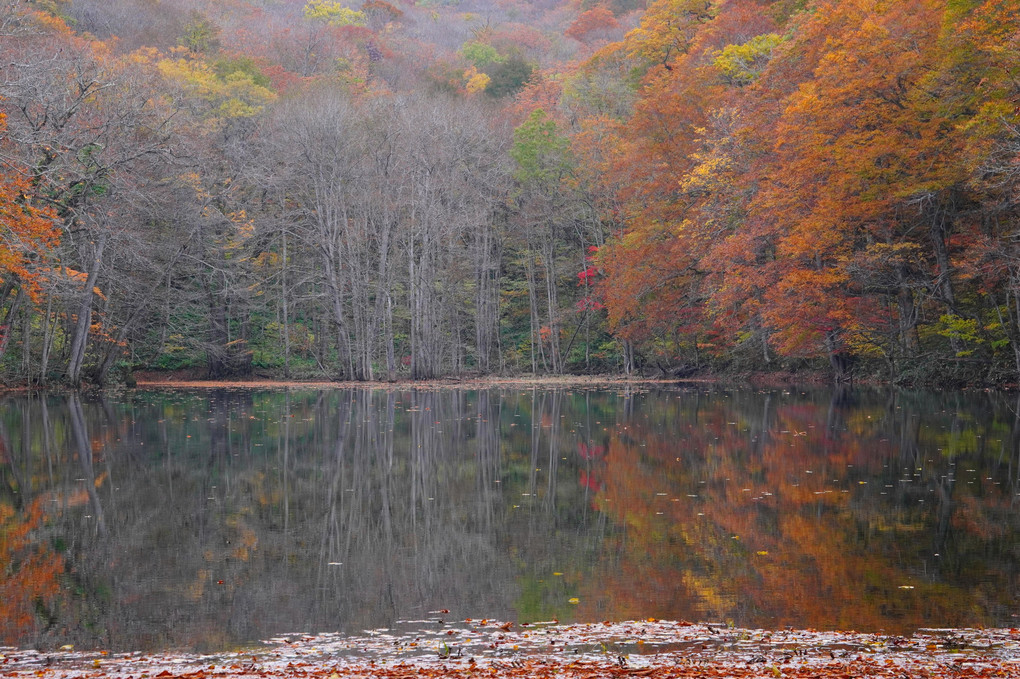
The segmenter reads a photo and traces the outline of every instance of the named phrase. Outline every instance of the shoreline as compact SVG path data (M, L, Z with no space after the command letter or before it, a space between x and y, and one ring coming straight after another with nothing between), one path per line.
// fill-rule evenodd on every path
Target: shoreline
M367 381L314 379L285 379L273 376L259 376L237 379L211 379L198 377L194 371L184 370L175 372L141 371L134 373L134 384L129 386L122 383L99 386L86 384L76 389L59 382L45 385L13 384L0 384L0 395L35 393L98 392L120 393L134 389L189 389L198 390L221 389L277 390L282 389L317 389L328 390L363 389L387 391L410 390L480 389L502 387L546 389L551 388L581 388L656 387L661 388L704 387L767 389L802 387L825 388L878 388L943 391L947 388L936 384L900 385L875 379L860 379L846 384L836 385L829 373L816 371L778 372L708 373L682 377L664 377L630 376L621 374L577 375L452 376L421 380L406 378ZM1011 383L1002 385L962 384L951 388L958 391L989 390L1011 393L1020 390L1020 385Z
M729 375L707 375L677 378L633 376L608 374L600 375L541 375L445 377L426 380L399 379L366 381L315 379L282 379L274 377L259 377L219 380L200 378L187 371L175 372L140 371L135 374L135 385L129 386L120 383L103 387L85 384L77 392L121 392L133 389L273 389L309 389L340 390L344 389L407 390L479 389L496 387L535 388L578 388L655 387L664 388L702 385L724 387L776 388L794 386L831 386L832 381L820 373L748 373ZM41 386L21 384L0 385L0 394L57 393L77 391L66 385L55 383ZM860 381L857 386L879 386L867 381Z
M528 388L567 387L588 386L597 387L694 384L717 384L717 380L711 379L693 380L637 378L622 376L553 376L440 378L425 380L400 379L391 381L379 380L365 381L293 380L265 379L235 380L215 380L160 378L146 374L137 378L137 388L183 388L206 389L224 388L239 389L282 389L294 388L402 390L421 389L430 390L498 387L504 386Z

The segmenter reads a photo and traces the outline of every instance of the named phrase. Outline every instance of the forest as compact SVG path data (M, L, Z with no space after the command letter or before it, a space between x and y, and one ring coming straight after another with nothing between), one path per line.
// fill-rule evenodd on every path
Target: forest
M904 384L1017 384L1020 375L1020 0L543 0L0 0L0 379L7 384L117 385L139 370L164 370L222 379L255 375L366 381L497 374L635 373L671 376L750 371L819 372L838 380L873 378Z

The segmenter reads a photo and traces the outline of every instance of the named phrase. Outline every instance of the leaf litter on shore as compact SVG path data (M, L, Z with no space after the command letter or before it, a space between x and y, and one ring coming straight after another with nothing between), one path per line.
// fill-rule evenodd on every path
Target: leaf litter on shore
M656 620L561 625L555 621L520 624L491 620L448 621L438 617L400 621L392 628L370 630L356 636L331 633L280 635L253 649L210 655L83 652L66 649L47 651L0 648L0 675L13 678L76 679L138 678L235 679L260 678L342 679L349 677L614 677L643 676L682 679L689 677L833 677L891 677L896 679L934 677L1020 677L1020 629L923 629L910 636L791 629L769 630L732 628L725 625Z

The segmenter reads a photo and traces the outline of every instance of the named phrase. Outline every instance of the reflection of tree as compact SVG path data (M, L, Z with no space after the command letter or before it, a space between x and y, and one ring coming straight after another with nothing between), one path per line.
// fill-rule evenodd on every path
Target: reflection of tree
M515 592L492 587L493 580L513 582L513 564L501 555L502 502L499 437L500 398L457 392L386 392L369 390L254 394L244 391L214 390L201 395L140 393L123 402L97 402L70 395L60 409L49 405L53 477L39 477L42 459L27 457L24 472L45 488L81 490L82 508L54 526L71 546L75 595L62 606L62 642L86 645L152 647L190 645L207 649L259 639L282 630L361 630L442 608L510 615ZM41 433L19 424L17 434L39 454ZM38 423L38 403L17 403L11 412L32 413Z
M83 481L85 489L88 494L94 518L97 534L105 536L107 532L104 517L103 507L96 491L96 478L93 463L92 441L89 436L80 398L77 392L72 392L68 399L68 408L70 415L70 419L76 450L83 475Z
M954 476L959 462L983 468L980 476L993 479L994 458L975 459L976 450L960 446L948 460L941 452L964 418L977 441L999 424L973 420L979 405L912 403L911 397L863 402L839 392L830 402L805 398L753 399L740 394L723 394L708 401L696 395L649 408L612 435L604 471L606 485L600 507L627 528L613 552L607 552L597 590L586 600L609 609L614 617L685 615L697 619L735 620L743 625L910 629L931 624L993 624L1015 593L1016 555L967 572L945 570L982 540L1002 558L1001 537L964 522L977 521L1016 531L1017 520L999 508L1011 502L1007 488L997 490L998 503L977 499L993 482L964 495ZM954 405L945 415L926 416ZM755 413L754 402L767 405Z
M33 535L43 526L44 508L49 498L39 496L22 511L18 511L4 499L0 499L0 643L13 644L25 638L39 637L52 623L64 568L63 560L47 543L34 540Z
M0 643L11 644L26 637L37 638L52 624L64 562L47 541L41 538L47 511L55 498L45 493L29 500L33 479L17 461L5 423L0 418ZM29 413L22 411L19 424L23 427L30 423ZM28 440L20 446L22 455L30 453Z
M742 624L905 628L929 620L978 624L1007 620L1018 564L1008 536L1018 528L1015 512L1018 442L1009 403L901 393L847 395L728 392L458 391L212 391L199 394L137 392L121 400L75 396L8 400L0 413L0 507L8 507L3 530L22 536L11 558L24 571L29 556L64 555L53 581L63 585L41 609L26 598L35 625L19 643L55 642L108 647L224 647L289 631L362 630L448 607L454 616L565 620L648 617L732 619Z

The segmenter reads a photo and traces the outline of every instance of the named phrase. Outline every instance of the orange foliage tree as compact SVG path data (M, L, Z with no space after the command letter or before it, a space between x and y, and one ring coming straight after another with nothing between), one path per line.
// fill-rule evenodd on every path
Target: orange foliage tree
M955 307L952 270L947 253L947 239L967 173L959 163L959 136L927 79L940 55L940 9L926 1L893 3L871 2L831 3L803 28L807 41L825 41L813 75L787 98L776 128L776 145L769 176L750 205L748 226L759 233L768 232L774 251L774 284L766 291L764 319L780 352L829 356L838 374L846 370L854 354L875 351L891 354L896 346L876 339L884 306L897 322L899 347L913 342L914 290L921 284L950 311Z
M604 7L597 7L581 13L565 32L566 36L584 42L599 36L607 35L611 31L618 28L619 24L612 12Z
M17 167L9 166L0 173L0 238L4 246L0 249L0 280L5 284L26 284L31 286L34 277L30 270L31 263L57 244L58 232L54 225L52 212L46 208L37 208L28 200L31 190L26 174L19 171ZM2 140L6 126L6 115L0 111L0 140Z
M620 217L626 226L618 238L603 250L601 262L608 274L603 287L613 328L626 340L645 345L655 362L698 362L701 352L712 345L704 315L706 294L704 258L709 247L732 228L741 198L736 154L729 138L735 120L731 105L739 94L728 89L714 65L716 51L740 35L773 29L773 23L759 12L735 11L714 15L704 3L655 4L643 20L640 28L630 32L619 49L637 68L647 67L633 115L620 129L611 173L619 187ZM670 20L653 21L660 13Z
M1019 3L859 0L844 2L821 0L798 12L785 2L763 3L740 0L717 4L657 1L621 43L603 49L588 63L596 65L621 56L640 77L632 114L618 121L608 174L616 185L623 228L601 254L610 319L620 336L641 345L647 360L695 363L704 355L752 357L756 365L780 357L829 360L837 378L847 377L858 359L878 359L895 372L928 349L965 360L977 351L987 358L1020 338L1010 301L1016 298L1009 239L999 225L1015 216L1016 152L1020 120L1016 82Z
M35 299L38 291L38 280L32 270L33 264L55 246L58 240L58 233L53 221L53 213L47 209L34 206L28 197L31 193L30 180L15 167L0 168L0 308L3 312L0 322L0 358L5 353L10 337L10 324L25 298ZM0 140L2 140L6 126L6 116L0 111Z

